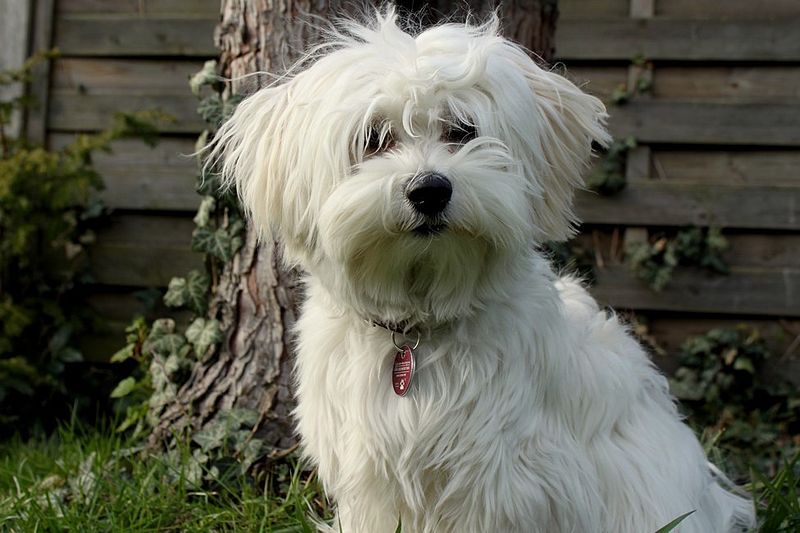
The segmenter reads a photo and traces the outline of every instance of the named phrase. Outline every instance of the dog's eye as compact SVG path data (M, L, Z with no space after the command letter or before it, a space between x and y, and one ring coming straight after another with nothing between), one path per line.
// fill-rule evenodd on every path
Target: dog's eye
M443 137L443 141L450 144L458 144L463 145L467 143L478 136L476 127L474 125L465 123L460 123L449 126L444 132Z
M364 152L366 157L374 154L382 152L392 147L394 140L391 131L384 131L378 127L371 127L366 138Z

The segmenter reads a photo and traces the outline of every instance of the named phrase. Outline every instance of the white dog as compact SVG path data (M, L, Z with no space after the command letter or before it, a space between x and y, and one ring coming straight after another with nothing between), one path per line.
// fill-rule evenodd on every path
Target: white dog
M539 67L522 48L499 36L496 20L481 26L446 24L411 35L401 29L391 8L366 26L351 22L305 70L247 98L219 133L214 156L223 159L223 178L234 183L257 229L275 230L284 243L286 259L307 272L305 301L298 329L296 414L305 454L313 460L339 514L330 530L359 533L408 532L612 532L649 533L692 510L677 531L704 533L746 530L754 523L752 502L722 488L695 436L681 420L665 380L618 319L607 315L577 281L556 276L536 245L566 238L573 233L572 196L590 157L592 141L607 142L604 105L562 77Z

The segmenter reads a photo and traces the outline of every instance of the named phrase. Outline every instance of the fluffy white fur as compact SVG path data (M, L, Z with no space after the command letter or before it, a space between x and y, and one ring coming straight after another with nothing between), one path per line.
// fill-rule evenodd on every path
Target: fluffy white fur
M682 514L694 510L677 531L707 533L745 530L754 523L751 502L720 487L695 436L682 422L664 379L618 320L603 311L577 281L556 276L535 246L572 233L571 196L590 157L592 140L607 142L604 105L560 76L539 67L524 50L499 36L496 20L481 26L446 24L411 35L401 29L391 8L367 25L349 23L305 70L247 98L219 133L215 153L258 228L278 232L288 260L306 271L306 298L298 328L297 417L305 453L316 464L327 491L339 508L332 530L359 533L393 533L400 518L404 532L610 532L650 533ZM441 233L424 237L412 231L427 220L405 199L404 190L411 177L432 170L451 179L452 200L436 222L447 226ZM394 395L391 384L391 365L395 351L388 332L369 321L398 324L420 339L414 385L406 398ZM442 133L457 124L475 125L479 136L462 145L445 142ZM370 155L365 147L371 129L384 139L384 148Z

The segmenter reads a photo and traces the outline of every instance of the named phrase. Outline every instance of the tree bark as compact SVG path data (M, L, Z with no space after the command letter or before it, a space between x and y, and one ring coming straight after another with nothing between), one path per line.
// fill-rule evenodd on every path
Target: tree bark
M256 410L261 418L253 434L276 453L295 445L296 438L291 417L293 399L291 387L292 349L290 332L296 319L299 299L298 274L288 270L281 264L279 243L258 241L255 232L248 228L244 246L224 269L214 286L209 315L221 320L227 339L217 350L195 365L190 377L177 393L177 399L164 410L149 440L154 445L163 442L176 432L201 430L221 410L243 407ZM265 75L242 77L258 72L280 72L297 60L305 49L320 39L319 29L305 22L309 16L326 19L332 15L341 15L354 9L352 2L309 1L223 0L221 9L222 17L215 36L220 52L220 75L234 80L225 91L235 94L250 92L272 81ZM507 1L500 11L505 34L546 60L552 57L554 32L557 15L556 0ZM494 3L478 1L441 1L428 3L422 18L426 24L435 23L440 16L463 15L465 8L478 17L486 17L495 7ZM420 7L413 2L398 2L399 7L410 11Z

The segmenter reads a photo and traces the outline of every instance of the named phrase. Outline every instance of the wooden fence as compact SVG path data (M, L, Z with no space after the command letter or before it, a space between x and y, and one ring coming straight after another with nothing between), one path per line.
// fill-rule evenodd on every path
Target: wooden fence
M598 281L593 290L600 300L618 309L632 309L649 320L652 332L670 352L688 335L745 321L760 325L780 353L786 352L800 335L800 93L800 4L795 0L561 0L556 52L568 75L609 103L613 135L635 137L640 146L628 154L628 188L610 198L583 191L577 201L583 222L582 239L594 248ZM202 127L186 79L215 53L211 37L217 20L218 0L56 0L52 36L63 55L52 64L46 120L47 141L55 147L68 141L74 132L99 129L110 123L113 112L158 107L177 117L155 150L133 141L117 142L113 154L96 158L106 182L105 201L116 210L111 225L101 233L92 258L97 284L92 303L115 324L113 330L91 348L99 354L120 341L119 329L141 306L134 294L145 287L164 287L170 278L200 265L200 258L189 250L193 211L199 201L193 190L196 168L191 158L195 137ZM619 259L622 243L660 229L693 224L722 227L732 246L726 255L732 273L722 276L691 269L680 269L666 290L656 293L634 277ZM651 82L650 88L621 105L610 104L613 91L644 76ZM790 357L784 362L795 377L800 374ZM644 58L653 68L642 68L636 58Z

